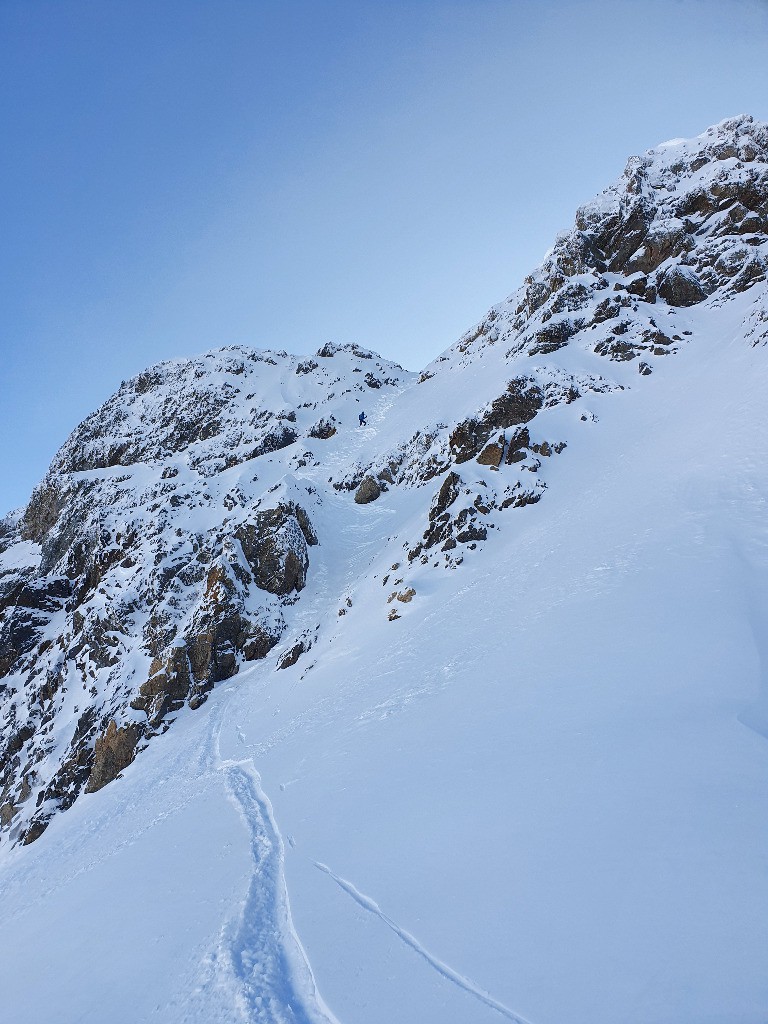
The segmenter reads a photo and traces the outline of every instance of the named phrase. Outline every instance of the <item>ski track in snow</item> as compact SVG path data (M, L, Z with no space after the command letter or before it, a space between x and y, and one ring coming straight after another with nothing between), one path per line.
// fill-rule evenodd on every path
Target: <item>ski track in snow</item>
M226 711L224 703L212 719L208 745L212 767L222 772L228 794L248 829L253 868L245 900L237 920L224 925L216 952L208 962L213 976L207 979L234 997L234 1008L243 1024L340 1024L318 993L311 967L292 923L284 875L284 847L268 799L261 789L259 776L251 759L230 760L220 757L220 735ZM433 956L350 885L323 867L345 890L367 909L373 911L445 978L518 1024L529 1024ZM372 529L386 513L386 509L357 509L356 520L347 524L357 556L346 568L344 583L347 587L354 582L359 559L374 555L375 533ZM290 633L292 638L315 632L327 600L328 561L321 558L315 568L314 596L294 615ZM347 466L376 432L374 425L382 420L393 399L389 396L376 402L367 427L355 432L351 447L335 458ZM300 726L301 715L273 739ZM247 741L239 726L235 730L241 744ZM340 511L347 503L339 496ZM280 712L280 703L271 714Z
M530 1022L494 998L468 978L462 975L432 954L410 933L402 928L382 911L376 902L358 890L353 884L337 875L326 865L319 862L314 862L317 868L331 877L337 885L353 899L360 907L376 916L408 946L412 949L443 977L503 1016L516 1024L532 1024Z
M322 1000L304 950L293 926L283 870L284 848L268 799L261 789L259 776L249 759L238 761L221 759L219 752L220 719L213 730L212 746L218 769L223 775L228 795L238 810L248 830L253 867L246 897L237 921L224 927L214 963L220 984L222 973L235 981L235 1004L241 1020L246 1024L340 1024Z

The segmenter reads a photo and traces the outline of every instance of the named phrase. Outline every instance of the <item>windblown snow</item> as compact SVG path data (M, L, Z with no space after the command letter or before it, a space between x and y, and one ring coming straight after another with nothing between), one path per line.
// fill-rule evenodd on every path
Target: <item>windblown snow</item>
M768 426L768 126L742 116L631 159L623 178L581 211L538 271L419 375L355 345L325 345L312 359L235 347L155 367L126 384L67 440L26 509L8 515L0 529L0 791L1 993L7 1019L31 1024L90 1022L228 1024L493 1024L764 1024L768 1010Z

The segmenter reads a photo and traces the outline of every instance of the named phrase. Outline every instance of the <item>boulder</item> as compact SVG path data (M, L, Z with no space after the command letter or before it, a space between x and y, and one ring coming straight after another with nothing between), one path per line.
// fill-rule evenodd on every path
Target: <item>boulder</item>
M284 652L279 659L276 666L278 670L285 669L294 665L299 659L302 654L308 649L305 645L304 640L298 640L288 651Z
M304 510L292 504L281 504L276 509L256 514L255 520L241 524L234 532L253 573L256 584L260 589L279 596L303 589L309 564L307 545L316 544L318 539Z
M675 266L665 273L658 285L658 293L669 305L677 307L687 307L698 303L706 298L706 293L697 275L689 266Z
M364 477L357 490L354 497L355 502L359 504L366 504L376 500L381 495L381 487L374 477L369 475Z
M309 436L318 439L326 440L335 435L337 432L335 417L331 416L328 418L322 418L309 429Z
M487 465L496 468L500 465L504 451L504 438L502 434L498 441L489 444L481 451L476 460L480 465Z

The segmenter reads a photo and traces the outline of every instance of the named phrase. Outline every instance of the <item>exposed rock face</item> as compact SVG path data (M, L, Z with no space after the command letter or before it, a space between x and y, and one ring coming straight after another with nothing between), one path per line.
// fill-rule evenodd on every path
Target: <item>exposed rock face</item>
M70 580L56 576L40 579L30 575L25 578L13 577L0 581L0 611L5 613L0 624L0 678L8 674L12 666L25 656L33 652L39 631L49 623L56 612L64 608L71 593Z
M529 431L527 427L522 427L514 432L508 442L506 460L507 465L524 461L526 456L526 452L530 447L531 441Z
M706 298L706 294L696 273L690 268L682 266L674 266L661 277L658 286L658 294L672 306L688 306L696 304Z
M308 648L304 639L300 639L287 651L278 659L276 668L280 670L288 668L296 664L300 657Z
M57 521L61 512L66 504L66 485L61 479L55 476L49 476L42 484L35 489L24 512L21 524L21 537L40 543L46 538Z
M240 664L268 657L286 629L285 613L307 583L311 548L319 542L305 503L314 504L313 492L281 473L255 503L236 482L244 462L262 468L300 435L309 437L340 373L350 375L350 393L367 393L369 385L351 375L361 366L378 377L381 392L403 383L403 370L362 349L326 346L324 359L298 362L284 354L230 349L189 361L160 365L127 383L68 439L22 514L6 518L0 529L1 550L15 552L9 571L0 566L0 706L2 710L0 777L0 826L27 843L40 836L52 813L69 807L86 785L93 791L115 778L145 740L168 727L181 707L199 708L215 684L238 673ZM292 370L315 398L294 408L259 406L258 394L280 395L280 383ZM54 747L48 737L70 693L75 695L75 716ZM318 422L329 424L328 437L341 421L330 409Z
M545 355L550 354L565 346L576 331L574 323L569 320L562 320L557 322L548 324L535 332L530 349L530 355Z
M234 531L235 538L239 541L257 587L272 594L281 596L304 589L309 562L308 545L317 544L317 538L305 511L292 502L257 515L254 521L245 522Z
M718 124L694 140L659 148L629 160L622 178L577 212L574 229L560 236L547 260L506 303L496 307L456 345L457 356L469 357L486 345L507 344L512 354L539 357L575 343L590 330L595 351L615 359L620 349L632 360L643 350L633 343L649 326L658 303L679 308L701 303L709 297L718 301L765 281L768 268L768 126L744 115ZM607 344L598 326L621 316L632 324L621 346Z
M105 733L96 740L94 752L94 762L85 792L95 792L115 779L134 759L138 732L135 726L129 725L119 729L113 719L109 724Z
M452 471L445 478L437 495L429 514L429 518L432 520L439 518L456 499L460 493L461 478L457 473Z
M543 406L544 400L543 392L536 382L529 378L518 378L509 382L505 393L494 400L487 409L476 418L465 420L456 427L449 438L449 444L458 464L468 461L483 449L494 430L501 429L522 424L531 421Z
M135 488L109 476L96 485L70 477L50 479L38 490L19 528L19 536L39 537L39 563L0 578L0 678L11 676L26 696L8 703L4 723L5 744L0 779L0 822L28 843L41 834L51 813L69 807L87 782L89 792L107 784L132 760L139 738L153 736L183 704L198 708L216 683L237 673L240 661L266 657L285 629L279 606L304 587L309 567L309 546L318 543L308 513L292 499L280 501L272 508L252 512L236 502L224 502L216 524L203 535L178 526L172 529L175 507L182 512L199 500L205 486L187 484L183 502L154 503L159 494L174 496L179 484L161 472L137 505ZM51 763L44 736L63 704L65 690L80 691L84 707L51 775L41 772L41 763ZM123 665L130 655L135 666L144 658L145 676L134 681ZM102 736L97 731L106 709L112 724ZM25 826L28 806L35 813Z
M359 486L354 497L355 502L359 504L366 504L376 500L381 495L381 489L379 483L371 476L365 476Z
M149 668L150 678L139 687L139 696L130 703L135 710L144 711L151 727L156 728L168 712L180 709L190 692L192 673L190 667L188 651L186 647L173 647L164 658L154 658Z
M477 462L483 465L498 467L501 462L504 452L504 438L503 434L498 441L487 445L480 453L477 457Z
M409 442L384 457L397 465L396 483L423 484L469 462L507 474L509 466L521 472L516 480L494 486L495 495L470 506L450 515L431 506L422 538L408 547L408 560L425 564L437 544L449 559L461 544L481 543L481 516L538 503L546 489L540 457L563 450L556 438L542 438L537 425L548 410L626 386L598 372L576 374L539 362L570 348L593 353L612 367L635 363L636 379L652 375L657 360L678 353L683 345L696 341L689 329L680 330L674 315L690 307L722 303L735 294L765 283L768 260L768 126L745 116L718 124L698 138L661 147L629 161L621 179L577 212L575 227L558 238L547 261L517 291L420 374L420 384L427 392L445 372L457 373L488 360L498 370L500 349L511 371L507 391L468 415L452 419L446 435L440 427L414 435ZM754 345L768 341L768 311L759 303L750 315ZM379 471L384 461L360 468L360 475ZM533 364L530 372L520 372L527 357ZM583 412L582 422L592 422L592 413Z
M317 439L326 440L335 435L337 432L334 417L327 418L322 418L314 425L310 429L309 436Z

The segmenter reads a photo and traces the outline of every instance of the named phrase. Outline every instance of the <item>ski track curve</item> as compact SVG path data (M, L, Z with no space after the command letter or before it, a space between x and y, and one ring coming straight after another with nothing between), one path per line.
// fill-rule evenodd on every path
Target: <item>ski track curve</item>
M362 908L376 916L408 946L444 978L515 1024L532 1024L528 1020L495 999L470 979L462 975L428 951L413 935L401 927L380 909L376 902L361 892L350 882L334 873L326 864L314 862L316 867L333 879L336 884Z

